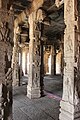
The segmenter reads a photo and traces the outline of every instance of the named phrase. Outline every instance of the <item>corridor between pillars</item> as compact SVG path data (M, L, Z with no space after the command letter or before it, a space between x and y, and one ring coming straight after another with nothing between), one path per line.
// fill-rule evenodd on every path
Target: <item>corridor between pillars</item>
M80 120L80 43L79 45L80 37L80 25L79 20L80 18L78 18L78 11L77 0L64 0L64 16L66 28L65 27L64 42L64 71L63 88L63 96L60 104L61 108L60 110L61 112L59 118L61 120Z
M8 104L8 103L12 103L12 74L11 61L12 55L13 39L13 19L14 21L13 16L13 12L12 8L9 10L7 10L7 5L8 3L3 0L3 1L1 5L0 6L0 120L7 119L6 117L5 119L5 110ZM4 1L5 3L4 5L3 3Z
M29 61L30 59L29 64L29 77L27 89L27 96L30 98L38 98L40 97L42 92L41 90L42 90L40 85L41 81L39 80L42 80L40 73L42 72L40 72L41 68L41 52L42 54L41 49L41 24L36 18L36 12L32 13L29 17L30 33L29 32L30 36L29 51L29 58L30 56Z

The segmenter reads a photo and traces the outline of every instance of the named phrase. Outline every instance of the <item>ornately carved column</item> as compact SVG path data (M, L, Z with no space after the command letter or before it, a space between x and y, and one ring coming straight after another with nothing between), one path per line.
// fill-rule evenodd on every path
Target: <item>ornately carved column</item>
M64 17L66 26L64 38L64 71L63 88L63 95L62 99L60 103L61 108L60 110L61 112L59 118L61 120L80 120L80 42L79 44L80 39L79 35L80 33L80 29L78 23L78 19L77 4L77 0L64 0Z
M12 64L13 70L13 86L18 86L19 84L19 45L18 47L19 35L17 33L17 28L15 28L14 31L14 42L13 55L12 62L13 60Z
M40 76L41 61L41 40L40 42L41 38L41 23L40 25L39 21L35 21L35 15L37 14L33 13L32 13L29 18L30 28L30 36L29 51L29 56L30 54L29 61L30 59L29 68L29 77L27 89L27 96L30 98L39 98L41 95L40 79L41 75Z
M6 2L4 3L6 4L1 4L0 7L0 120L6 119L5 118L4 106L6 107L8 102L9 102L13 101L11 100L12 98L11 93L12 95L12 74L11 61L12 55L13 39L13 19L14 21L13 16L13 12L11 8L11 10L7 10L7 2L3 0L2 3Z

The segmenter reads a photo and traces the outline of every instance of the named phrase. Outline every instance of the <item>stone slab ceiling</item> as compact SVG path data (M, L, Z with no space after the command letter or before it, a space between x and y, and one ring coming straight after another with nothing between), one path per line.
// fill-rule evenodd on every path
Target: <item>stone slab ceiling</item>
M54 41L59 38L60 38L61 35L63 35L65 27L64 20L64 5L62 5L60 9L58 9L55 7L54 7L50 9L48 7L47 12L49 19L50 17L51 22L49 26L47 25L45 25L44 30L44 36L47 36L49 38L47 39L53 41L54 39Z
M18 17L16 16L22 12L22 11L26 9L26 7L30 7L31 3L33 0L14 0L13 4L15 15L15 17Z
M65 27L64 22L64 13L63 15L64 11L64 6L61 6L60 10L59 8L58 10L56 6L55 5L55 0L44 0L43 7L42 7L46 12L46 13L51 20L51 24L49 26L45 25L44 30L44 36L46 36L50 39L48 40L53 40L54 37L60 35L61 33L62 35ZM14 5L15 18L23 11L27 8L29 8L30 10L31 4L33 1L34 0L14 0L13 7Z

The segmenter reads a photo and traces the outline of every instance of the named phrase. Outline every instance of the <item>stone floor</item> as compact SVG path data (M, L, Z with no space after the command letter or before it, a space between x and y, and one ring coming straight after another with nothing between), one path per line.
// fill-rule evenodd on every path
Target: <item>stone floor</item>
M13 120L58 120L59 114L59 106L62 94L62 80L60 76L59 75L57 76L45 76L44 79L44 88L45 96L41 98L37 99L33 99L31 100L27 98L26 94L27 94L26 92L27 88L25 84L23 86L23 84L19 87L14 88L13 93L14 97L13 95ZM24 82L26 82L25 80ZM23 78L24 80L24 77Z

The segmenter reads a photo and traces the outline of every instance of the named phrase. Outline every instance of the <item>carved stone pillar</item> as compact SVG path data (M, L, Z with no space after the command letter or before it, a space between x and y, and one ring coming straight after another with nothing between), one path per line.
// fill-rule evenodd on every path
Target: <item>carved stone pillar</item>
M54 43L54 75L56 75L56 45Z
M40 86L41 96L44 96L44 81L43 83L44 75L44 53L43 46L43 42L41 41L40 45L41 43L41 59L40 72Z
M60 110L61 112L59 118L61 120L80 120L80 41L79 43L80 39L80 28L78 24L78 19L79 21L77 14L78 16L77 7L77 0L64 0L64 17L66 26L64 38L64 71L63 88L63 95L62 99L60 103L61 108Z
M64 41L62 39L60 44L61 56L61 75L63 78L63 73L64 75L63 71L64 73L64 57L63 59L64 55Z
M31 14L29 18L30 28L30 36L29 51L29 61L30 59L29 68L29 77L27 89L27 96L30 98L39 98L41 96L41 92L40 89L41 91L40 82L40 75L41 61L41 40L40 42L41 38L41 25L40 23L35 21L34 19L35 17L35 13Z
M13 65L13 86L18 86L19 84L19 48L18 44L19 36L16 32L18 30L14 29L14 43L13 52L13 56L12 61L13 59L12 65L13 63L12 67Z
M10 102L12 97L10 93L12 93L12 74L10 74L9 69L10 71L10 68L12 73L11 64L12 53L13 41L13 31L12 33L13 29L13 11L11 10L7 10L6 6L5 9L1 4L0 13L0 118L1 120L5 119L5 115L3 114L5 114L4 110L4 106L6 107L7 102ZM6 2L5 4L7 4Z
M52 45L51 48L51 75L54 75L54 53L55 55L54 50L54 45Z
M29 52L29 48L27 46L25 50L26 50L26 51L25 55L26 53L25 60L26 58L25 63L25 74L28 74L27 66L28 62L27 57Z
M20 48L20 79L22 76L22 50Z

